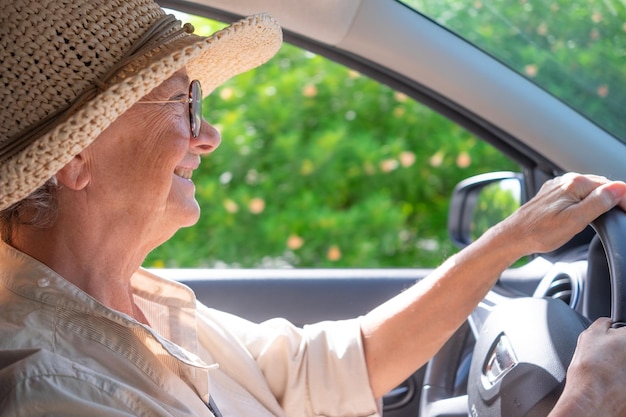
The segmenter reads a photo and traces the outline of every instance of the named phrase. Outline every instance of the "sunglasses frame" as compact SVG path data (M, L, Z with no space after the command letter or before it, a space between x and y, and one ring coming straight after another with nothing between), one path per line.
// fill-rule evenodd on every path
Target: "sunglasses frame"
M143 104L155 104L178 103L185 103L189 104L189 112L190 130L193 137L196 138L199 136L202 123L202 91L200 82L197 80L191 80L189 87L189 93L188 97L183 99L139 101L136 103Z

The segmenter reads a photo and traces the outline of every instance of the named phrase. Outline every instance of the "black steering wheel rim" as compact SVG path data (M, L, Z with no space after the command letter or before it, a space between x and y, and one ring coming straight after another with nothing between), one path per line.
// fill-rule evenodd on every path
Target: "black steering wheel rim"
M619 208L614 208L601 216L593 222L591 224L598 236L603 246L607 260L611 285L611 317L614 327L620 327L626 325L626 281L624 275L626 271L626 213Z

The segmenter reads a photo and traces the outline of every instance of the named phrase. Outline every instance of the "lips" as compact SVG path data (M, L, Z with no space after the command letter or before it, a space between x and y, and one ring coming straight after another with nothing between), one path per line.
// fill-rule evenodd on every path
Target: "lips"
M190 168L178 167L174 170L174 174L179 177L186 179L191 179L193 171L194 170Z

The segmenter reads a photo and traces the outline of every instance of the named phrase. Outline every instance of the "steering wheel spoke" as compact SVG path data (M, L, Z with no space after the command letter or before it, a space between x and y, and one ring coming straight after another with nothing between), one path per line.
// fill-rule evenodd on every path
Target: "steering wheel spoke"
M445 395L445 390L441 388L429 386L423 386L420 408L420 417L468 417L468 396L464 395L455 397L443 398L441 397Z

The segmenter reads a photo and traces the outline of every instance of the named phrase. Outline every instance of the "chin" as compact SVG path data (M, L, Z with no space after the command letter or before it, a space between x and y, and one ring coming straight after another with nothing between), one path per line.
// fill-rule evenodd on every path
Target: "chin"
M167 200L164 214L169 223L179 228L194 226L198 221L200 216L200 207L196 199L194 194L186 190L187 192L178 188L174 188L173 192L171 192Z
M177 220L180 228L189 227L195 225L198 221L200 217L200 208L197 202L194 199L193 204L188 204L183 207L176 212Z

